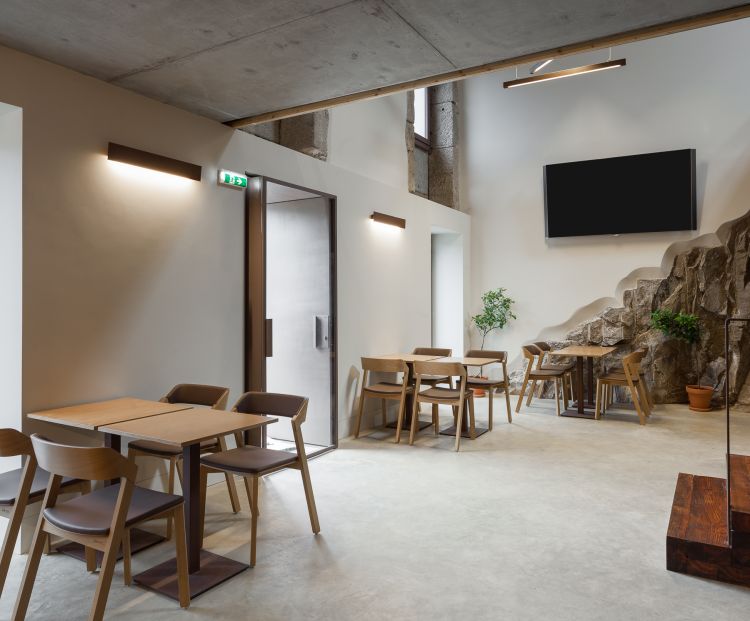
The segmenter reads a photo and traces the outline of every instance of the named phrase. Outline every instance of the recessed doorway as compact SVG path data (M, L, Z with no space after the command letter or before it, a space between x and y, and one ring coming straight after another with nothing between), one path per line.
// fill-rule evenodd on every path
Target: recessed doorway
M310 399L303 431L308 457L337 446L336 369L336 275L335 218L336 200L334 196L261 176L251 177L247 190L246 217L247 226L246 243L247 267L245 365L246 389L302 395ZM266 445L273 448L295 450L290 421L281 419L267 429Z

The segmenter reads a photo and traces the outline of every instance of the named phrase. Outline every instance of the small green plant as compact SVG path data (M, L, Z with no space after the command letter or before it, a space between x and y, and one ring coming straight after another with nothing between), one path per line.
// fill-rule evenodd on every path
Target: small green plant
M691 344L698 342L700 335L700 319L696 315L673 311L668 309L660 309L652 312L651 319L651 323L654 328L658 329L667 336L679 339Z
M517 319L511 310L514 300L505 295L505 288L498 288L498 289L487 291L482 296L483 309L481 313L472 317L472 321L482 335L481 349L483 349L487 335L495 329L502 329L512 319Z

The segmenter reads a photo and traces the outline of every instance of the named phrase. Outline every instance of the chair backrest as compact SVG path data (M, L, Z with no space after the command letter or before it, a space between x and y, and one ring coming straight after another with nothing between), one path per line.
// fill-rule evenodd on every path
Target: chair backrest
M361 360L363 371L380 372L404 373L408 374L408 364L402 360L394 359L390 359L370 358L362 357Z
M639 379L640 371L640 366L641 360L646 356L646 351L642 350L638 350L626 355L623 359L623 368L626 375L630 377L630 379L634 381Z
M537 356L542 355L542 351L534 344L527 344L522 346L522 352L525 358L529 359L532 364Z
M534 342L534 345L540 350L544 352L548 352L552 350L552 348L549 344L549 343L542 341L538 341L540 342Z
M483 350L475 350L474 349L466 351L465 357L470 358L487 358L498 359L500 363L505 364L507 361L507 352L503 351Z
M424 355L444 357L450 357L452 354L452 349L448 348L421 347L416 347L412 353L415 355Z
M297 417L302 422L305 416L309 400L305 397L278 393L248 392L240 397L233 408L234 412L253 414L276 416L291 418Z
M0 429L0 457L33 456L34 453L32 443L29 437L22 433L14 429L8 428Z
M170 403L184 403L196 405L207 406L216 409L222 410L226 408L229 392L228 388L210 385L192 384L178 384L161 400Z
M65 445L49 441L34 433L31 439L39 466L53 475L93 481L123 478L134 483L138 467L112 448L101 447L81 447Z
M428 375L446 377L460 377L465 380L467 374L466 369L462 364L454 362L427 361L423 362L414 362L414 375L418 381L422 375Z

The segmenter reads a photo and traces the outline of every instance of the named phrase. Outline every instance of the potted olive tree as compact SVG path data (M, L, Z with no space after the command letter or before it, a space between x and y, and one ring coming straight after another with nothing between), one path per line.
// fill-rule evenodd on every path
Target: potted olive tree
M692 348L695 359L694 369L698 370L698 358L696 345L700 336L700 319L696 315L673 311L668 309L660 309L653 312L651 316L652 327L659 329L666 336L684 341ZM700 386L700 374L698 374L698 384L686 386L689 402L689 408L694 411L706 412L711 410L711 401L714 390L712 386Z
M490 332L505 327L510 320L516 318L511 309L514 300L505 295L506 288L499 288L485 292L481 297L483 306L481 313L473 316L471 320L478 330L482 337L480 349L484 349L485 342L487 337ZM474 389L475 396L482 397L485 393L485 389Z

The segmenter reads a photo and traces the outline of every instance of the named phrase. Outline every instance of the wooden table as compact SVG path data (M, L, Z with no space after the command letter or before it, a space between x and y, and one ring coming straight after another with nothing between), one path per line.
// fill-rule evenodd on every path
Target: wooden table
M575 391L577 403L575 409L567 409L561 412L560 416L594 419L596 414L592 410L595 406L594 395L593 359L602 357L616 351L616 347L593 346L584 346L574 345L548 353L555 356L571 356L576 358L576 382ZM584 365L584 357L587 361L587 378L588 382L587 403L585 398L583 381Z
M486 365L501 362L501 359L478 357L447 357L439 359L439 362L459 363L466 367L468 373L468 367L482 367ZM461 438L471 438L468 421L468 411L463 417L461 431ZM441 435L447 435L455 437L456 431L455 424L439 431ZM489 428L479 427L475 425L475 438L488 432Z
M272 417L200 408L193 408L188 410L167 413L145 419L136 419L111 424L101 428L103 432L114 435L161 442L181 448L183 453L183 494L185 502L185 528L187 543L189 579L191 598L199 595L247 569L247 565L202 549L202 536L200 524L201 501L200 496L200 445L201 441L238 432L261 428L278 420ZM176 559L172 559L134 576L134 580L145 587L178 600Z
M182 404L175 404L125 397L109 400L82 404L30 413L26 416L31 419L85 430L100 431L103 426L126 421L148 418L171 412L188 409L193 406ZM164 540L162 536L140 529L131 529L131 554L135 554ZM84 547L76 543L66 543L56 549L69 556L85 561ZM104 445L121 453L121 436L104 432ZM104 554L98 553L100 559Z
M413 371L412 366L414 362L427 362L442 359L442 356L428 355L423 355L408 353L396 353L392 354L370 356L371 358L387 360L402 360L409 365L410 371L410 375L413 375ZM413 394L407 394L406 397L403 431L408 432L411 425L413 406ZM428 427L433 423L429 422L419 422L419 431ZM386 427L391 428L397 428L397 420L387 424Z

